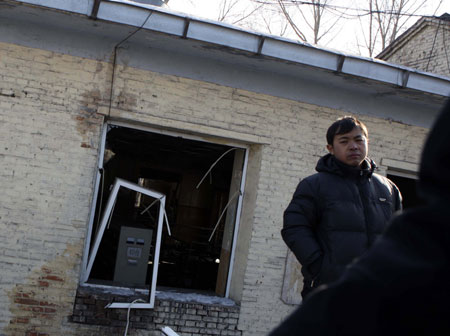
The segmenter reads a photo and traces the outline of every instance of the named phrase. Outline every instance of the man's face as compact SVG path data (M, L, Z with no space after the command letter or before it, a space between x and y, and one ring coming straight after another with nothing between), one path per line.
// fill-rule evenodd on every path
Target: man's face
M344 134L334 135L333 145L327 145L327 148L331 154L335 156L338 160L350 166L357 167L363 162L367 155L368 149L368 140L362 131L360 127L356 127L351 131Z

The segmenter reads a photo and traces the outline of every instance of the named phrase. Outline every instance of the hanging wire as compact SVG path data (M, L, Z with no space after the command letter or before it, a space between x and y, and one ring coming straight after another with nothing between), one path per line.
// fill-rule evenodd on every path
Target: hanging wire
M124 335L125 336L127 336L128 330L130 319L130 311L132 307L132 305L139 302L146 303L144 300L140 299L135 299L137 300L132 301L129 305L127 313L127 321L125 330Z
M234 147L232 148L231 148L225 152L212 164L208 170L204 175L198 184L197 183L196 189L198 189L206 177L210 173L213 168L222 158L223 157L228 153L239 148Z
M135 31L131 33L126 37L118 43L115 45L113 55L113 64L111 80L109 106L108 113L108 117L110 117L112 105L112 101L114 84L115 73L117 54L117 50L119 46L130 38L143 28L153 13L152 11L151 11L146 18L140 27L135 30Z
M168 234L170 236L171 236L171 232L169 223L168 218L164 207L163 210L162 208L163 213L167 228ZM151 208L156 202L162 200L160 199L156 199L140 213L141 215L143 214Z
M425 71L428 71L428 69L432 56L433 58L433 53L435 46L435 44L439 30L441 22L441 20L439 20L437 29L434 37L432 46L429 57L428 56L428 61L426 66Z
M208 240L208 242L210 242L215 233L216 229L217 229L222 218L228 208L233 200L235 199L237 195L242 195L242 193L240 189L238 189L233 195L228 202L224 208L213 230Z
M159 199L155 199L152 203L143 210L140 214L142 215L152 207L155 203L159 201Z
M423 17L434 18L434 15L425 15L415 14L404 12L399 13L398 11L394 10L371 10L363 8L359 8L343 6L327 4L320 3L307 1L302 1L290 0L288 1L284 0L281 2L285 3L285 6L290 6L307 5L325 8L329 10L341 10L350 11L363 12L363 14L346 14L354 17L360 17L369 15L373 14L377 14L398 15L412 17ZM264 4L278 4L278 0L253 0L254 2Z
M445 31L446 31L444 27L442 27L443 40L443 44L446 57L447 64L447 68L449 72L449 76L450 74L450 65L449 56L447 50L445 35Z
M168 232L168 235L171 236L171 232L169 224L167 215L165 209L163 209L163 213L165 220Z

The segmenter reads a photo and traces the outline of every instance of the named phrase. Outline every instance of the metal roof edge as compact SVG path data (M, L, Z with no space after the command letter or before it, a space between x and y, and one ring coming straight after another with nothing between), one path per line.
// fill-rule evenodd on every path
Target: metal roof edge
M24 3L32 5L50 8L52 9L65 11L74 13L87 15L89 16L91 12L94 5L94 0L67 0L63 1L59 0L20 0L22 1L12 0L15 2L19 3Z
M382 60L347 54L337 51L299 42L276 36L250 31L227 24L195 17L156 6L149 5L123 0L101 0L96 19L132 26L213 44L273 58L305 65L385 83L447 97L450 93L450 78L420 71L399 65L388 63ZM94 4L94 0L23 0L19 2L90 16Z

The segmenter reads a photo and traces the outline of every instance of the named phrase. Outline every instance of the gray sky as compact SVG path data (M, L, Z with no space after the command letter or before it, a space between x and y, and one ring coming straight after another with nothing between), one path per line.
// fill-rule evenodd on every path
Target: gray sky
M327 48L336 49L345 52L367 56L367 50L362 45L364 42L363 30L359 19L354 14L358 13L354 10L350 9L346 11L348 19L339 21L341 24L335 26L332 32L326 35L318 44ZM233 1L231 0L170 0L168 4L169 8L177 11L212 20L217 20L220 14L220 5L225 1ZM426 0L425 4L415 13L421 15L434 15L438 16L444 13L450 13L450 0ZM224 22L230 23L242 16L242 13L249 12L252 7L256 4L250 0L239 0L238 7L233 8L234 15L230 15L229 20ZM265 17L270 23L271 34L276 35L280 35L282 25L274 16L269 13ZM333 3L339 6L356 9L361 7L365 0L340 0ZM264 32L268 32L262 25L262 19L258 18L243 28ZM409 18L404 27L403 31L415 23L420 17L413 17ZM298 39L293 32L287 31L283 37ZM439 9L435 11L440 3ZM417 0L418 3L424 0ZM304 27L305 31L308 30Z

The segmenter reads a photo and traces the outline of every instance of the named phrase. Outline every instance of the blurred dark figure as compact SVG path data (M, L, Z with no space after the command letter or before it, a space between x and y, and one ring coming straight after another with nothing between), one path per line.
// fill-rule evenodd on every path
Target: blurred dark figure
M322 286L305 300L301 306L277 328L270 335L274 336L287 335L299 335L303 336L320 335L450 335L450 100L438 118L429 135L422 154L420 171L419 192L426 202L424 206L407 210L393 219L385 234L375 243L371 250L345 271L338 281L326 286Z

